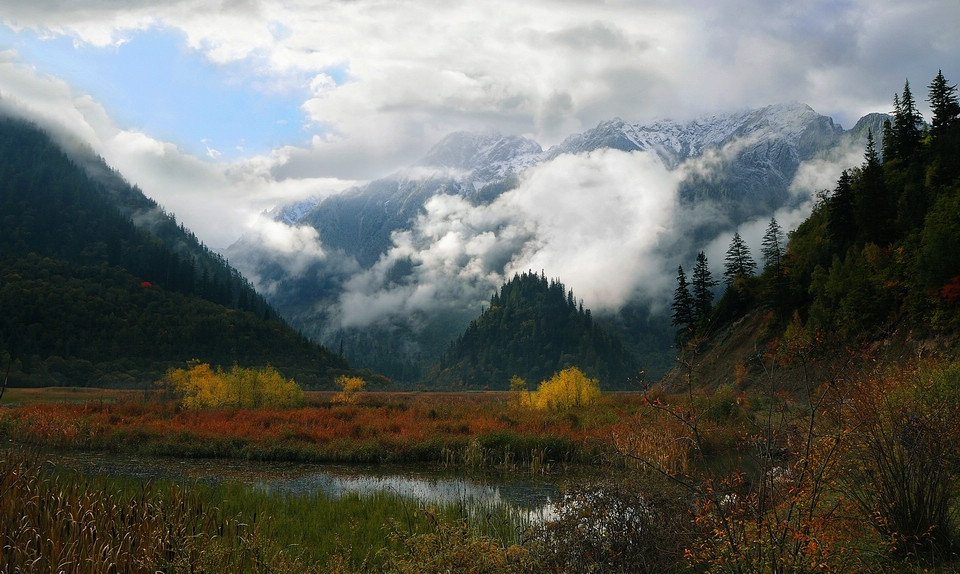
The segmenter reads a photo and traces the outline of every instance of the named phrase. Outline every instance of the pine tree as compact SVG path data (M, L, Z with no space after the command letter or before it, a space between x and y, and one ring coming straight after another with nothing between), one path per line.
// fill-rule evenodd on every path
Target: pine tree
M714 295L711 289L719 283L712 278L705 254L701 251L698 255L695 267L694 268L692 281L694 304L694 310L695 320L699 322L708 317L711 311Z
M780 276L782 259L784 255L785 237L782 229L775 218L771 218L766 231L762 239L761 248L761 253L764 273L771 273Z
M681 266L678 266L677 281L677 287L674 294L674 299L671 307L672 311L672 325L681 329L686 330L694 324L694 302L689 290L687 279L681 264Z
M828 217L827 224L828 236L834 253L843 253L855 239L857 235L857 226L854 208L854 202L852 186L852 179L848 171L844 170L841 174L834 191L828 203Z
M787 277L783 269L782 261L785 254L786 241L782 229L775 218L771 218L761 244L761 251L763 263L763 273L767 278L768 288L767 292L768 302L779 315L781 314L786 302L788 285L787 284Z
M859 177L852 181L853 198L857 225L857 239L859 243L873 243L884 245L891 240L896 216L896 202L886 184L883 169L880 163L871 131L868 131L864 162L859 173ZM901 157L910 157L908 154Z
M957 120L960 115L960 105L956 93L956 85L949 85L943 75L941 70L929 86L929 92L928 101L931 106L932 117L931 121L933 137L937 137L947 131Z
M917 110L915 101L910 90L909 81L907 79L895 113L894 124L894 131L896 142L897 156L904 160L908 160L917 148L921 138L921 126L923 121L922 117Z
M739 234L739 232L735 232L730 245L726 253L724 275L724 281L727 286L732 285L737 277L745 277L752 276L756 270L756 264L749 251L749 249Z
M883 151L883 158L884 162L892 161L899 158L898 151L898 147L897 134L893 124L889 119L885 119L883 125L882 141ZM894 104L894 109L892 113L895 120L900 114L900 104L898 95L894 94L893 100Z

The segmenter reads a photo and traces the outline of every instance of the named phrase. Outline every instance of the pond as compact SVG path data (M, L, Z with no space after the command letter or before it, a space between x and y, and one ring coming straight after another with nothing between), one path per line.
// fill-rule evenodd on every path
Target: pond
M44 455L54 465L88 474L131 478L139 480L172 480L181 482L240 483L270 494L310 494L321 492L332 499L353 493L362 496L387 493L429 504L462 504L468 509L506 506L524 514L532 521L541 521L552 517L559 492L558 485L550 481L514 477L468 478L408 465L396 466L376 466L319 464L219 459L188 459L94 452L51 452Z

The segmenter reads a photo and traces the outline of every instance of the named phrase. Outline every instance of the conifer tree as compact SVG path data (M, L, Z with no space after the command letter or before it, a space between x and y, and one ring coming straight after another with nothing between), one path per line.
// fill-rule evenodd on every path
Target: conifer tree
M828 235L833 251L842 254L855 239L857 234L857 225L854 210L854 202L852 186L852 179L848 171L843 170L828 204L828 214L827 227Z
M868 130L864 161L857 179L852 181L853 197L858 232L857 237L859 243L874 243L884 245L890 241L896 216L896 202L886 184L883 169L880 163L872 133Z
M671 307L672 311L672 325L681 329L685 330L694 324L694 302L689 290L689 286L682 266L678 266L677 281L677 285Z
M785 239L783 231L776 219L772 217L769 223L766 231L762 239L761 248L761 253L764 273L771 273L779 276L781 272L781 264L784 253Z
M894 160L898 158L898 147L896 131L893 124L889 119L885 119L883 125L882 141L883 153L883 161L886 162ZM894 104L893 117L896 118L900 113L899 95L894 94Z
M727 286L732 285L738 276L745 277L752 276L756 270L756 264L749 251L749 249L737 231L734 235L726 253L724 275L724 281Z
M915 101L910 90L909 80L906 80L898 107L895 102L894 133L896 140L897 157L907 161L917 148L921 138L922 117L917 110Z
M698 322L708 317L711 311L714 295L711 289L719 283L712 278L705 254L701 251L698 255L692 278L695 320Z
M772 218L762 239L761 250L763 265L763 273L767 278L769 304L775 309L777 313L781 315L787 296L787 277L783 270L782 261L785 254L786 240L782 229L774 217Z
M956 93L956 85L949 85L943 75L941 70L929 86L929 92L928 101L931 106L932 117L931 121L933 137L938 137L954 124L960 116L960 105Z

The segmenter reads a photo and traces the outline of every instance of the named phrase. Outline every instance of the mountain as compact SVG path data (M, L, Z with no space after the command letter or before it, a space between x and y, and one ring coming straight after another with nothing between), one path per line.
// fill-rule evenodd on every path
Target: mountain
M572 291L568 291L560 281L530 272L516 275L491 297L490 304L441 357L437 369L427 377L428 384L449 388L508 390L511 377L517 376L535 385L565 368L576 366L593 378L598 378L606 388L627 388L640 369L618 339L594 321L590 310L577 303Z
M922 127L902 108L889 130L882 130L886 114L866 115L852 131L882 134L858 165L851 165L791 233L782 261L729 287L705 319L691 326L684 360L659 382L672 391L687 390L691 384L708 389L777 385L779 390L809 393L811 382L841 385L850 381L877 381L877 373L910 371L909 385L919 385L916 375L937 361L951 366L948 386L954 393L960 380L957 362L960 358L960 161L960 105L941 107L945 117ZM928 398L941 392L936 385L911 390Z
M308 386L328 384L334 371L348 368L344 359L313 343L280 320L276 312L226 260L199 243L194 235L88 151L74 150L69 156L42 129L22 120L0 117L0 346L0 365L9 370L11 384L54 384L124 386L156 381L169 366L183 366L192 358L215 364L271 365Z
M272 251L261 237L246 236L225 251L289 321L309 336L328 345L341 345L352 361L402 379L422 372L475 317L479 308L511 272L506 266L526 265L519 258L543 239L532 236L537 230L515 231L505 219L512 208L502 198L516 196L532 176L576 157L599 162L619 151L640 163L652 160L678 182L675 189L638 189L635 193L676 193L677 207L673 228L660 232L654 260L645 262L646 272L664 274L668 255L674 272L677 260L692 259L693 249L752 220L767 219L777 210L801 208L811 198L790 188L803 163L828 160L853 145L862 148L866 125L878 127L873 117L848 132L804 104L784 104L679 122L666 120L648 124L610 120L545 150L528 138L494 133L453 133L442 140L418 163L393 175L324 199L307 211L308 203L278 211L283 222L300 229L314 230L323 254L311 259ZM641 355L668 357L670 348L650 349L666 330L656 301L624 300L619 315L597 313L596 320L613 321ZM488 251L472 254L469 250L439 270L427 267L420 254L445 252L444 241L461 241L467 235ZM559 188L556 200L591 202L583 190ZM413 298L432 296L432 309L406 304ZM351 315L346 309L362 299L366 308ZM432 221L438 216L446 217L443 231ZM510 227L509 238L499 235Z

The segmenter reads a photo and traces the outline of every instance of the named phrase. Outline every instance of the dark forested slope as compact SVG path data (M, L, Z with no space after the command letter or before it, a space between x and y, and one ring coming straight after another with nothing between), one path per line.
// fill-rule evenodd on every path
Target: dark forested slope
M563 368L576 366L608 388L624 388L639 372L633 360L618 339L599 326L592 318L591 312L575 301L572 291L566 291L562 283L534 273L517 274L491 297L490 305L447 350L431 379L434 384L470 388L507 389L513 376L520 377L535 385Z
M723 296L705 316L690 318L684 309L682 284L678 288L674 303L674 322L681 342L686 341L687 366L695 353L704 362L706 349L717 348L727 339L735 340L738 322L754 328L754 338L739 358L721 357L725 363L747 365L765 344L775 344L779 336L812 342L824 349L889 346L896 342L930 340L955 341L960 325L960 108L955 87L939 75L928 85L932 116L927 124L919 113L908 82L894 101L894 115L867 143L862 164L844 172L831 192L824 193L808 218L792 231L782 258L765 256L761 275L739 276L729 284ZM766 324L739 319L764 313ZM937 352L958 353L951 343L936 348ZM680 377L676 371L667 377L667 386L674 386ZM701 380L702 385L712 386L720 380Z
M220 256L212 252L154 203L95 158L83 155L69 157L41 129L20 119L0 118L0 368L10 371L11 384L132 384L155 378L168 367L194 358L217 364L261 365L270 363L304 384L323 384L333 370L347 367L342 358L306 340L283 322L249 283Z

